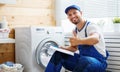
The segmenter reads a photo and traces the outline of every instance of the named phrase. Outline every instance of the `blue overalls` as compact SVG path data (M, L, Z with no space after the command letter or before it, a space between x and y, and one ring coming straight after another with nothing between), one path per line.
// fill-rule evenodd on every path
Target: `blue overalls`
M80 52L80 54L76 54L75 52L74 56L69 55L56 51L51 58L46 68L45 72L60 72L62 66L67 69L73 72L105 72L105 70L107 67L106 58L107 60L108 54L106 50L106 53L107 57L105 57L98 52L94 47L93 45L79 45L78 48ZM86 28L85 30L85 37L87 37ZM91 23L89 22L87 22L87 25Z

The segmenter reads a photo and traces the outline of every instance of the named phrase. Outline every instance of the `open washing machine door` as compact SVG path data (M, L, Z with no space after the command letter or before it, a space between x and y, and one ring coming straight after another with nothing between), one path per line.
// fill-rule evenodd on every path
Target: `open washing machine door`
M47 39L42 40L39 44L36 50L36 56L35 54L37 62L43 69L45 69L51 57L55 51L56 50L51 49L50 46L58 47L59 43L58 45L58 42L50 38L45 38Z

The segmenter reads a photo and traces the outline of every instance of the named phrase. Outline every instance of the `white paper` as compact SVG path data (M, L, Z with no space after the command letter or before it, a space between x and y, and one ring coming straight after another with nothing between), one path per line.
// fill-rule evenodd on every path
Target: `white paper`
M59 48L52 46L50 46L50 48L63 53L74 56L74 52L73 52L66 50Z

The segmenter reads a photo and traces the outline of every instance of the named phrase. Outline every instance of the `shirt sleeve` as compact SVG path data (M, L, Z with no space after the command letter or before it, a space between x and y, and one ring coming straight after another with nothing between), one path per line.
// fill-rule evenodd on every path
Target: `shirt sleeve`
M100 29L97 25L93 24L89 24L87 28L87 34L88 36L93 33L96 33L101 34L101 30Z

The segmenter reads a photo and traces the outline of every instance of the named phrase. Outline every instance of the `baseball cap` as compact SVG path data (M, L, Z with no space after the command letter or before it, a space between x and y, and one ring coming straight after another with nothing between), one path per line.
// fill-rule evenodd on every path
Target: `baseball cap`
M79 11L80 11L80 7L76 5L72 5L68 6L65 10L66 15L70 9L75 9Z

